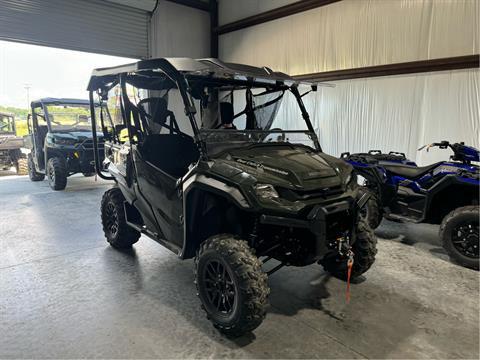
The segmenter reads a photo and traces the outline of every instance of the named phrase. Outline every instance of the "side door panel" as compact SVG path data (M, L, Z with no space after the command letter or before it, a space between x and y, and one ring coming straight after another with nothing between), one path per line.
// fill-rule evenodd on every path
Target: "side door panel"
M180 247L183 245L183 207L181 195L177 188L177 180L147 161L143 159L139 151L135 149L134 154L134 159L137 173L140 192L151 205L161 231L165 240Z

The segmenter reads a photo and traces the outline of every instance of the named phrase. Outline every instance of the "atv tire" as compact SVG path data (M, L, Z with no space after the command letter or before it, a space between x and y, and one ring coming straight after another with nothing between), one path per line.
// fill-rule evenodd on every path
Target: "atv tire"
M363 220L369 225L371 229L376 229L380 224L383 218L383 212L377 195L371 190L367 188L360 188L359 190L360 196L366 193L370 193L370 197L365 205L360 211L360 215Z
M479 206L464 206L456 209L450 212L443 220L441 224L439 233L442 241L443 247L452 261L465 267L477 270L479 269Z
M230 234L222 234L210 237L201 244L195 259L195 282L198 294L208 318L219 331L229 337L237 337L253 330L261 324L265 317L268 304L268 296L270 291L267 282L267 275L261 270L261 263L246 242Z
M27 158L23 157L19 157L21 158L18 158L15 164L16 170L17 175L25 175L29 174L28 163L28 162Z
M64 190L66 186L67 182L67 170L65 160L59 157L53 157L48 160L47 165L47 175L50 187L54 190L58 191L59 190Z
M45 177L45 174L39 173L36 171L35 166L33 160L33 158L30 153L27 158L28 169L28 173L29 177L32 182L43 181Z
M365 222L364 220L360 220L357 225L356 234L356 240L352 245L352 250L354 254L354 261L351 276L352 279L361 275L367 271L373 265L377 251L376 245L377 243L377 239L372 230ZM343 280L347 280L347 258L336 254L338 255L329 256L319 261L325 270L334 276Z
M102 198L101 205L101 219L104 233L108 243L113 247L119 249L129 248L138 241L141 235L138 231L134 229L127 224L124 208L124 203L125 199L119 188L112 188L105 192Z

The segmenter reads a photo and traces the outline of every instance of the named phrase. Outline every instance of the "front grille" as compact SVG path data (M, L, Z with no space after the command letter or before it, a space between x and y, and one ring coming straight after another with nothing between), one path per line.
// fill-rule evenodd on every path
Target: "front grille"
M335 195L343 194L343 188L339 185L340 186L329 187L331 188L317 189L305 191L303 190L293 190L285 188L278 187L276 189L280 196L285 199L290 201L307 200L318 198L325 199Z
M1 163L5 163L10 161L10 157L9 152L8 150L0 150L0 161Z

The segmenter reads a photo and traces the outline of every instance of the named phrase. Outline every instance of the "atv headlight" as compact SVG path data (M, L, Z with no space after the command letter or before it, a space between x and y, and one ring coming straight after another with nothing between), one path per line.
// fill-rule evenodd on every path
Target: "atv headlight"
M255 187L256 194L260 197L266 199L279 198L279 195L273 186L269 184L257 184Z

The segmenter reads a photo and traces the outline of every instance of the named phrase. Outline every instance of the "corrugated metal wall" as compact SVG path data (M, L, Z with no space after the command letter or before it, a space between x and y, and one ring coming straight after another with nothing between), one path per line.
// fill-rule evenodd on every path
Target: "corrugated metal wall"
M148 58L148 25L149 17L146 11L141 10L105 1L96 0L0 0L0 40L7 40L68 49L137 58Z

